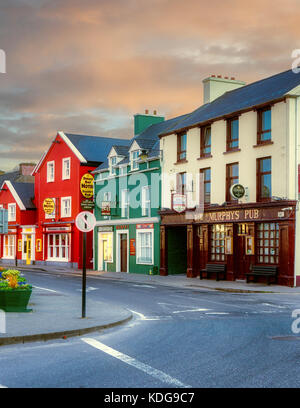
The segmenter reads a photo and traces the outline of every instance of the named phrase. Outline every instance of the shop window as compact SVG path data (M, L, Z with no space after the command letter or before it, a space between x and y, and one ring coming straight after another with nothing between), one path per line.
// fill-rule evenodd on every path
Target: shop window
M4 235L4 244L3 257L7 259L11 259L15 258L15 236L13 235Z
M211 126L201 127L200 144L200 157L210 157L211 155Z
M103 250L103 261L106 262L113 262L113 233L102 233L104 234L100 234L100 243L102 240Z
M68 261L69 259L69 238L68 234L49 234L48 237L48 260Z
M138 231L137 232L137 263L140 264L153 264L153 231L145 230L140 230Z
M223 224L216 224L211 226L210 231L210 260L213 261L225 261L225 225Z
M257 235L256 244L257 248L256 250L258 263L271 264L278 264L279 256L279 223L259 223L257 227Z

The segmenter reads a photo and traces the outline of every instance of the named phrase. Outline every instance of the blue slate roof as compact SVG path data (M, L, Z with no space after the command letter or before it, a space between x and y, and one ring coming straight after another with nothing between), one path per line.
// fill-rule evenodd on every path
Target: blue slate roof
M24 205L26 209L34 209L36 208L32 201L34 197L34 184L32 183L27 183L11 182L12 185Z
M200 107L181 120L161 131L160 135L171 133L227 115L249 108L267 103L283 97L287 93L300 84L300 73L296 74L291 70L289 70L258 81L234 90L227 92L215 100Z
M0 187L1 187L4 181L18 182L25 183L33 183L34 181L34 177L32 176L23 176L20 171L21 170L15 170L17 171L13 171L5 173L1 175L0 176Z
M96 162L100 163L105 161L113 145L123 146L127 146L131 142L127 139L110 138L102 137L92 136L64 133L68 138L71 142L88 162Z

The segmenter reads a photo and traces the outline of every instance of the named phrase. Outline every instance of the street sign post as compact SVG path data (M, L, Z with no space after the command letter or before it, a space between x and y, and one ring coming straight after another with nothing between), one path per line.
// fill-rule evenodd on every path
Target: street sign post
M0 234L7 234L8 232L8 210L4 209L0 209Z
M96 219L93 213L87 211L83 211L77 215L75 222L76 227L83 233L83 255L82 278L82 318L86 318L86 243L87 233L93 230L96 224Z

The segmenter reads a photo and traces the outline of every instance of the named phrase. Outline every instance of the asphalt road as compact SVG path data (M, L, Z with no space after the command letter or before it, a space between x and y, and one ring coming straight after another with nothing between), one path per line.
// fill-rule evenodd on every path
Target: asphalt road
M63 340L0 347L0 387L42 387L161 388L198 388L291 387L300 387L300 372L299 368L300 346L299 335L292 332L293 310L300 309L300 295L266 294L242 294L190 289L184 289L155 285L144 285L89 276L87 283L88 301L97 300L105 301L108 307L115 303L132 311L135 318L128 324L90 335ZM23 273L33 285L54 290L77 297L81 302L81 281L79 277L30 272Z

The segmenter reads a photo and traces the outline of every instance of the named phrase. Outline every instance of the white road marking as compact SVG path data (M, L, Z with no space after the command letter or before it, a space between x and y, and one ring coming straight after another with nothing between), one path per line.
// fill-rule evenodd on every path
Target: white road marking
M138 315L141 319L142 320L146 321L169 320L171 319L171 316L155 316L147 317L141 313L131 310L127 309L132 313Z
M205 311L212 310L210 309L203 308L200 308L196 309L189 309L181 311L173 311L172 313L176 314L179 313L194 312Z
M284 308L288 308L285 306L276 305L265 303L261 304L263 305L277 308L282 308L280 309Z
M223 312L208 312L204 314L215 315L227 315L231 313Z
M86 287L86 292L95 291L93 290L97 290L100 288L89 287L87 289ZM82 289L77 289L77 291L82 292Z
M109 355L129 365L134 367L143 372L163 382L173 385L177 387L186 388L191 388L191 386L184 384L178 380L161 371L139 361L110 347L91 338L82 338L81 340L93 347L100 350Z
M58 292L57 291L46 288L39 287L37 286L32 286L35 288L47 291L56 293L60 293Z
M137 287L152 288L157 288L154 286L144 284L138 285L140 284L134 284L130 286Z

